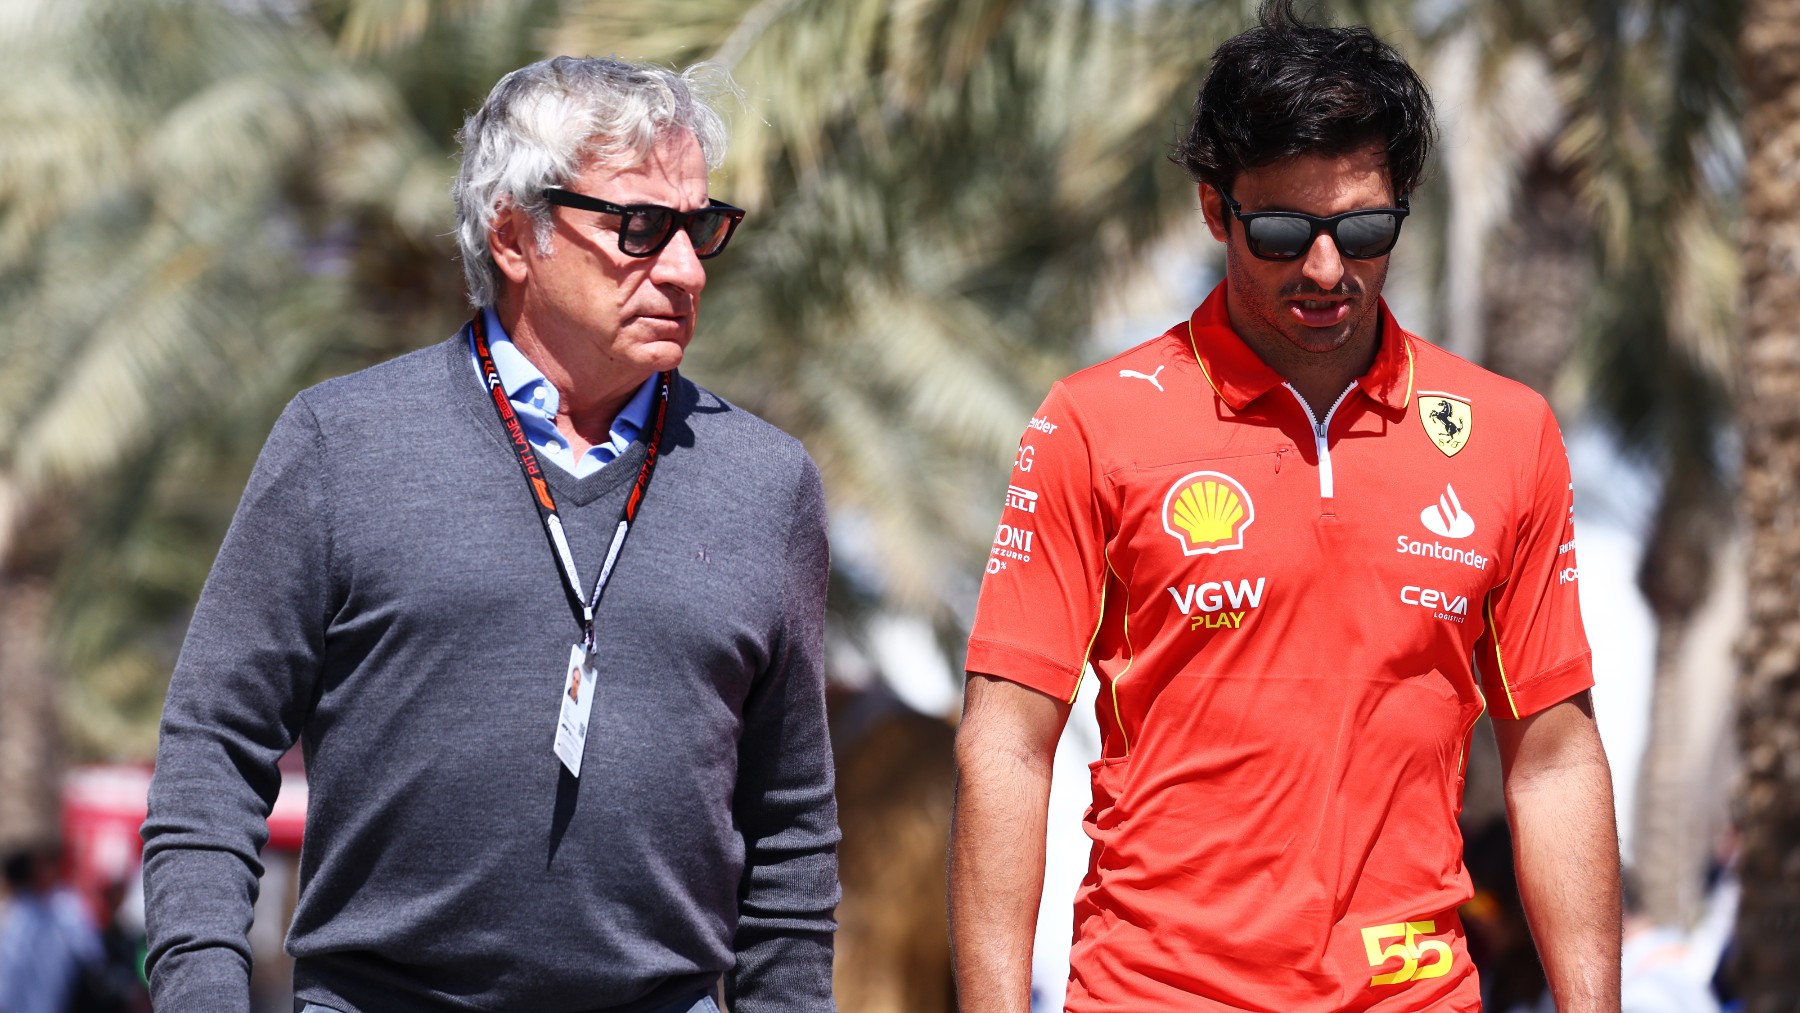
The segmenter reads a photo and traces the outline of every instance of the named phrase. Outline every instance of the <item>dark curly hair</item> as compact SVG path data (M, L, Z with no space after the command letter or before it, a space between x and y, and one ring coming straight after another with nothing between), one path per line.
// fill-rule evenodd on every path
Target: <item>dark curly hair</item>
M1340 155L1375 142L1385 147L1390 180L1397 196L1409 195L1422 180L1436 132L1432 101L1422 80L1395 49L1364 27L1327 27L1305 23L1295 13L1293 0L1265 0L1260 9L1258 25L1226 41L1214 53L1210 70L1196 98L1192 128L1170 156L1198 183L1229 190L1238 173L1304 154Z

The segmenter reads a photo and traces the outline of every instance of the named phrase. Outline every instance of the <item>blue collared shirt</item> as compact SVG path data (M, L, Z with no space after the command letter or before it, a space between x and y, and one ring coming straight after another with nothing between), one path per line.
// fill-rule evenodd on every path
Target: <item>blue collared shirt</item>
M567 440L556 429L555 422L560 406L559 394L539 370L514 344L491 309L484 309L489 346L500 379L526 433L527 439L541 457L578 478L593 474L623 454L646 426L656 390L657 374L653 374L631 397L610 426L609 439L590 448L576 461ZM479 377L480 369L471 344L471 360Z
M82 902L71 891L60 889L46 896L23 890L15 894L0 925L0 1008L9 1013L60 1013L64 1008L80 965L100 962L104 957L98 935L90 925Z

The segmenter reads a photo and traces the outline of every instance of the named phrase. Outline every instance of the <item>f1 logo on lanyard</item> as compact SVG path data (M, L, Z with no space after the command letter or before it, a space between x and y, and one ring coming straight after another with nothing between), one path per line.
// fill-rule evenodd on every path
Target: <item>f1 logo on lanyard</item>
M579 577L554 500L537 459L503 387L486 339L484 314L479 313L465 326L481 375L523 473L545 531L559 565L559 572L572 606L580 612L581 640L572 646L567 674L559 683L561 699L553 750L572 775L579 777L596 685L594 658L596 649L595 614L657 464L665 426L674 373L668 370L659 376L657 409L646 443L647 452L622 511L591 595L584 598Z

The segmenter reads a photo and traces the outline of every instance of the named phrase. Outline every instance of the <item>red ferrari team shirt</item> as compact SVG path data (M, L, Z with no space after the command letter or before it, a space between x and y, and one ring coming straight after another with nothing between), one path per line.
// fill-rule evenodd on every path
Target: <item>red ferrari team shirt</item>
M1055 385L1022 439L983 585L966 666L1071 701L1087 664L1098 674L1102 759L1092 766L1091 861L1076 900L1067 1011L1477 1011L1479 992L1456 909L1471 896L1457 825L1469 735L1484 707L1500 720L1524 718L1593 685L1578 608L1570 475L1555 418L1539 396L1402 331L1383 304L1381 342L1374 365L1319 417L1229 327L1222 284L1185 324Z

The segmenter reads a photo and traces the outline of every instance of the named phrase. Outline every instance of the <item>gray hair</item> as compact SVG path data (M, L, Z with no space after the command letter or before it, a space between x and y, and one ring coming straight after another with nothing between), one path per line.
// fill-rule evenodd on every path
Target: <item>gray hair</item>
M700 63L680 73L650 64L634 64L615 59L559 56L523 67L503 77L457 135L464 153L451 193L457 209L457 235L471 304L477 308L495 305L504 279L490 255L487 235L498 212L508 206L518 207L531 217L539 250L549 253L551 217L540 190L566 183L593 161L625 169L643 162L664 135L685 129L695 136L709 170L717 169L724 159L727 131L721 116L698 95L700 77L716 75L730 88L722 70Z

